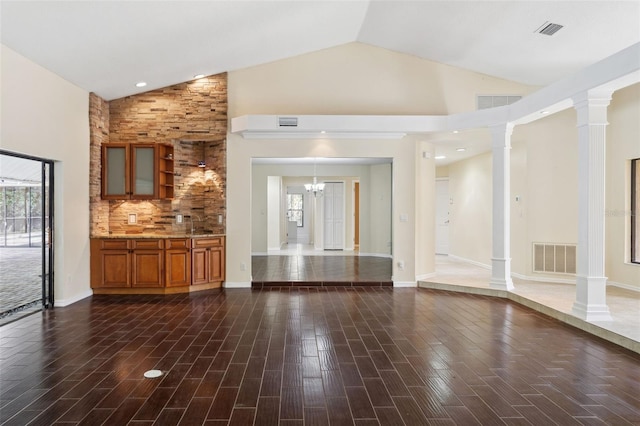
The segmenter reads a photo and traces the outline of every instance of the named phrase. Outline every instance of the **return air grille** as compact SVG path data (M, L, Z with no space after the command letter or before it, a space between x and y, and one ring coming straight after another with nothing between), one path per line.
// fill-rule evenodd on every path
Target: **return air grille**
M563 25L558 24L549 22L547 21L540 27L536 30L537 33L546 35L550 36L554 34L562 28L563 28Z
M279 127L297 127L298 125L298 118L296 117L278 117L278 123Z
M496 107L502 106L509 105L521 99L523 96L509 95L478 95L477 98L477 108L478 110Z
M572 274L576 274L576 246L571 244L533 243L533 271L538 272Z

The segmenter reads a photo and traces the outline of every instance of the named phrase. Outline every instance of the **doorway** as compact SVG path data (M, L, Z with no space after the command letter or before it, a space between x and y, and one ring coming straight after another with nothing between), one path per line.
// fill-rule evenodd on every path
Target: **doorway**
M449 235L450 213L449 180L447 179L436 179L436 233L435 238L436 242L435 247L435 253L446 255L449 253Z
M50 308L54 306L53 267L53 161L21 155L5 151L0 151L0 270L0 318L7 317L18 312L36 307Z

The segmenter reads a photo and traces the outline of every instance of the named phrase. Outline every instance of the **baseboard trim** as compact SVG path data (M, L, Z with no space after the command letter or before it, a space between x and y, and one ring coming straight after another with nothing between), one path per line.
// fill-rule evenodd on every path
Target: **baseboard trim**
M393 256L389 254L373 253L365 253L361 252L357 254L360 256L375 257L387 258L391 259L392 257Z
M417 287L417 282L415 281L394 281L393 283L393 287L396 288L413 288Z
M251 288L251 282L227 282L229 281L225 282L223 287L226 288L230 289L237 288Z
M55 299L54 304L54 306L59 307L65 307L84 299L92 296L94 292L90 289L73 297L65 299Z
M575 279L558 278L542 277L530 276L522 274L512 272L512 277L524 280L530 281L550 283L564 284L571 285L575 285L576 283Z
M630 284L621 283L613 281L607 281L607 286L611 286L631 291L640 293L640 287L636 286L628 285Z
M416 277L416 281L418 281L432 278L436 276L437 275L436 272L432 272L430 273L418 275Z
M453 259L474 265L482 268L485 269L491 270L491 265L489 265L479 262L475 261L465 258L450 254L447 256Z

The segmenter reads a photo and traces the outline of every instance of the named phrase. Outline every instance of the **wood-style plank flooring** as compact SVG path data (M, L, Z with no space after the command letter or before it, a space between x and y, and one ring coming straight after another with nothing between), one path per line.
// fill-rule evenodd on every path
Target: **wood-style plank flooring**
M365 256L343 256L337 255L329 256L307 255L269 255L267 256L252 256L252 287L275 286L386 286L392 287L392 258Z
M504 299L420 289L397 289L381 287L277 287L260 289L214 290L188 295L154 296L95 296L63 308L31 316L0 328L0 423L8 425L379 425L551 425L640 424L640 356ZM143 379L144 371L159 368L165 375L157 379Z

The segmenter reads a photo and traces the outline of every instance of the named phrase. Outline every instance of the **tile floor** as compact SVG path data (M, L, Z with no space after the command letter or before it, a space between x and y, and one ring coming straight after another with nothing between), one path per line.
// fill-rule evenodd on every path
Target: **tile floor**
M640 424L640 356L506 299L428 289L281 287L268 289L213 290L187 295L151 296L94 296L69 306L25 318L0 328L0 425L280 425L627 425ZM158 368L165 374L159 379L144 379L144 371Z

